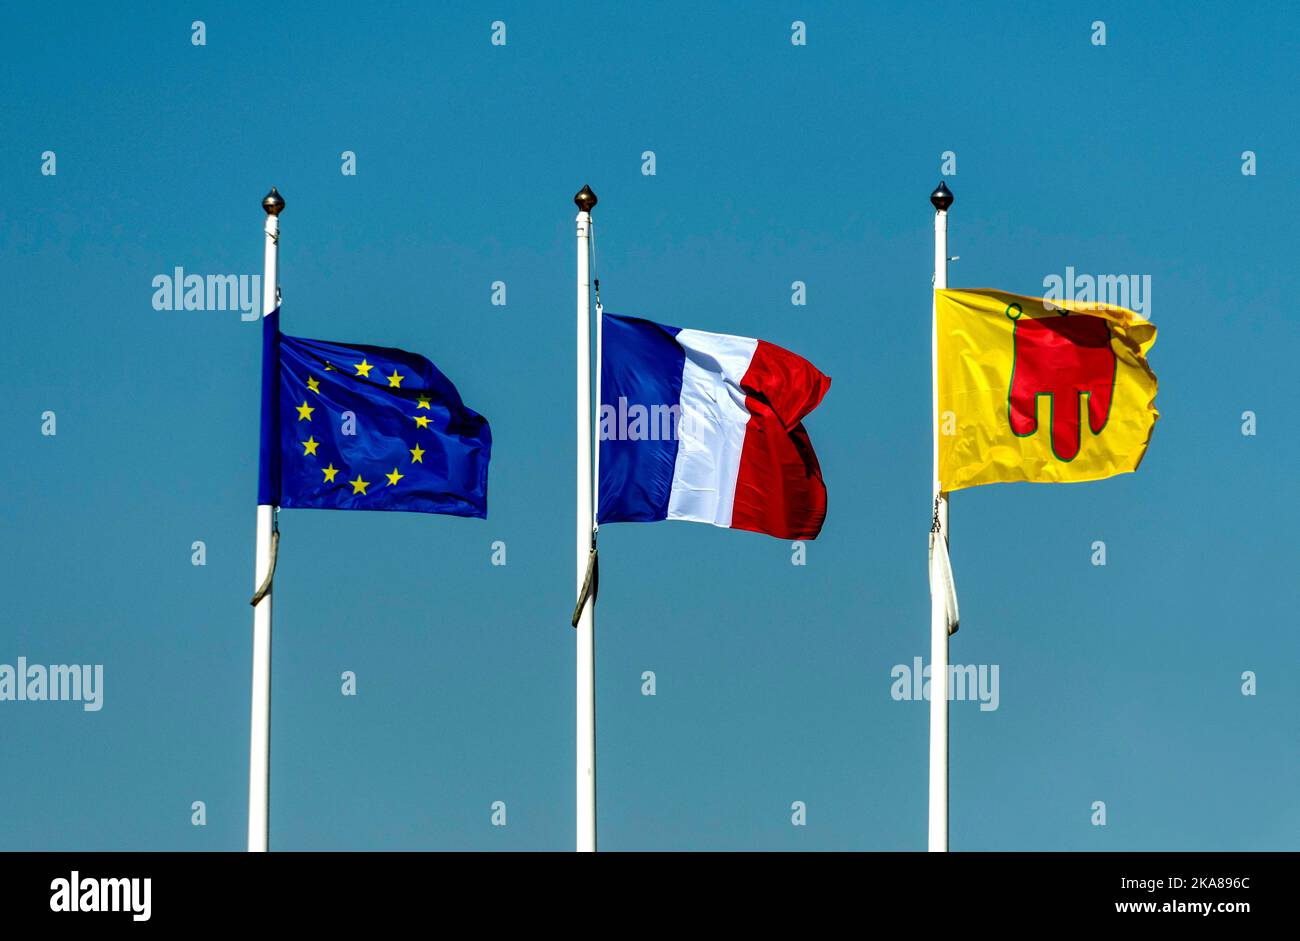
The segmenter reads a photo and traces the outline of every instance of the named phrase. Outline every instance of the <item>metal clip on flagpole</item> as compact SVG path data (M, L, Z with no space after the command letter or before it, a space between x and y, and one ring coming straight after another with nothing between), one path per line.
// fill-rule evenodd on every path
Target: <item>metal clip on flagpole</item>
M597 203L597 196L585 185L573 199L579 210L576 219L577 252L576 371L576 415L577 437L576 474L576 584L578 603L575 612L576 644L575 726L576 736L576 814L575 845L578 852L594 852L596 847L594 628L594 600L596 576L596 558L594 538L592 439L593 423L593 406L591 394L590 257L591 211Z
M249 852L264 852L268 849L269 793L269 761L272 580L278 548L278 529L275 506L258 503L256 520L255 594L252 600L254 611L249 784L248 848ZM278 218L286 203L274 187L262 202L266 217L264 227L264 268L262 308L264 318L278 307Z
M949 636L955 625L955 593L950 606L942 577L936 578L936 555L941 559L940 568L947 561L948 527L948 496L941 489L939 461L939 436L937 302L932 291L932 307L933 489L934 507L930 538L931 646L928 849L932 852L946 852L948 848L948 788ZM935 291L947 289L947 231L948 211L953 202L953 195L941 181L929 198L935 210L934 231L934 267L933 286ZM949 567L946 583L951 585L951 572Z

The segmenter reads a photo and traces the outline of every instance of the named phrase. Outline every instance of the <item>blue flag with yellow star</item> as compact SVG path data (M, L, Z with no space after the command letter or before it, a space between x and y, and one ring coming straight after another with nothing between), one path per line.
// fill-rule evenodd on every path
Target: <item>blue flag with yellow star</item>
M280 334L278 309L264 318L261 468L258 503L290 508L409 511L486 518L486 497L491 435L487 420L464 405L456 388L427 358L403 350L300 338Z

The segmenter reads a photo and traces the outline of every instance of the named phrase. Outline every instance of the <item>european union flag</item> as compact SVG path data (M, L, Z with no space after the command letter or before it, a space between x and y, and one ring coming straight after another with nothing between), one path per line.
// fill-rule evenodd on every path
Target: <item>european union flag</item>
M278 309L264 319L261 469L258 503L293 508L411 511L485 518L491 435L487 420L464 405L455 387L428 359L402 350L299 338L280 334Z

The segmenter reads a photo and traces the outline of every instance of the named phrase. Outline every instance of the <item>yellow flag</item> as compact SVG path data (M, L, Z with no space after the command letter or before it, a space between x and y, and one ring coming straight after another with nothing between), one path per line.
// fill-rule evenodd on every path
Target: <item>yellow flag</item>
M1154 404L1158 383L1145 358L1157 335L1155 326L1133 311L1109 305L1046 300L987 290L936 290L940 486L945 492L994 482L1069 482L1093 480L1136 470L1143 458L1158 414Z

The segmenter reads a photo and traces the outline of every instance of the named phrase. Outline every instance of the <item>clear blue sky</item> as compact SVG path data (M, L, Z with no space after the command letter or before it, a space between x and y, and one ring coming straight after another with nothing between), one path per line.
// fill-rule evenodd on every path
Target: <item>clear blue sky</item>
M605 528L598 628L599 824L603 849L924 849L928 707L890 699L891 667L928 654L930 204L943 150L955 151L951 284L1036 294L1052 272L1150 274L1161 420L1139 473L1091 485L978 487L952 499L953 560L964 614L952 661L1000 666L1000 708L951 707L953 849L1294 849L1299 843L1295 586L1295 227L1289 222L1298 175L1294 5L950 4L540 5L262 4L10 7L0 30L0 252L5 320L0 410L6 469L0 509L0 662L104 663L104 707L0 702L0 849L239 849L245 840L260 332L233 312L154 311L152 278L166 272L260 274L263 193L281 188L283 327L296 335L401 347L428 355L493 426L489 519L286 511L275 599L271 839L272 849L565 849L573 847L573 193L586 181L598 192L599 271L608 308L682 326L761 337L801 353L835 380L808 425L830 492L828 523L800 568L780 540L679 522ZM807 47L791 46L791 20L807 21ZM339 695L343 670L356 671L359 696ZM790 305L791 281L807 282L808 306ZM206 21L207 46L191 46L191 20ZM508 827L489 825L495 800L507 802ZM656 671L658 696L640 695L642 671ZM1258 176L1241 175L1242 151L1257 152ZM790 826L794 800L807 803L808 826ZM1240 694L1244 670L1258 673L1258 696ZM206 801L207 827L190 826L194 800ZM508 306L490 305L495 280L508 283ZM57 437L41 436L43 411L57 412ZM506 542L508 565L490 565L492 541ZM191 566L192 541L207 543L207 566ZM1244 410L1258 413L1258 435L1240 434ZM1096 800L1107 802L1107 827L1089 825ZM507 46L489 43L495 19L507 22ZM356 177L340 174L342 151L357 153ZM1091 45L1093 20L1106 21L1107 46ZM1093 541L1106 541L1108 565L1091 565ZM57 152L57 176L40 173L44 150ZM655 151L657 175L641 175L642 151Z

